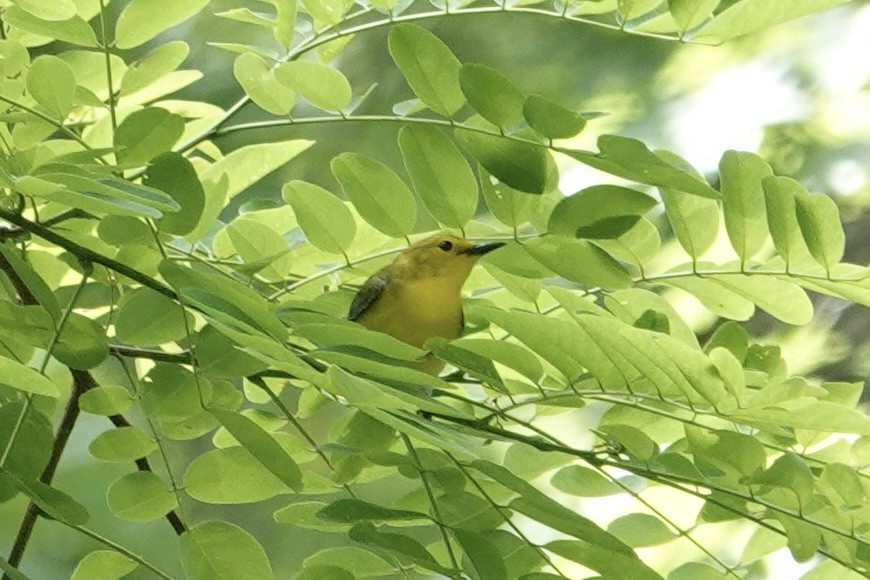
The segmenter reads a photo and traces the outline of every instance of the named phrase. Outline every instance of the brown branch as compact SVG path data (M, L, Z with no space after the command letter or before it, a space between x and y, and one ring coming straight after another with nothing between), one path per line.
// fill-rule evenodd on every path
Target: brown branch
M39 479L43 484L50 485L69 439L80 412L78 403L81 395L88 390L97 385L89 372L78 370L72 370L73 380L73 387L71 395L66 407L53 443L51 456ZM40 511L34 503L30 502L21 524L8 560L9 564L16 568L20 564Z
M19 296L22 305L38 305L38 301L14 269L11 264L1 252L0 255L0 271L4 272L11 282Z

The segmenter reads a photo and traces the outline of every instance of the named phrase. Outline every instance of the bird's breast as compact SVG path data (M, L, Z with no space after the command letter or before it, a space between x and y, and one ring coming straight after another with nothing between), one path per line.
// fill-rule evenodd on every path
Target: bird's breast
M461 295L458 289L449 288L449 291L429 280L422 280L389 285L375 305L361 316L359 322L371 329L389 334L411 345L422 347L428 339L436 336L451 339L461 336L462 324Z

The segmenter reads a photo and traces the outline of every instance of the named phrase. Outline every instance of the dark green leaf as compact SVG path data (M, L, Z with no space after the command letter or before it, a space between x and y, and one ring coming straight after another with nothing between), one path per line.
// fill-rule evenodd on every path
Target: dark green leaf
M523 248L534 258L542 264L564 278L591 287L602 287L608 289L626 288L632 286L632 280L627 270L611 256L594 244L585 240L549 236L542 238L536 238L523 243Z
M438 573L450 575L450 570L441 566L427 550L417 541L406 535L380 531L371 524L367 522L357 524L350 529L348 536L354 541L384 549L409 559L415 563L427 569Z
M196 226L203 212L205 201L205 193L202 185L191 162L178 153L169 152L160 155L152 160L145 175L144 184L166 193L173 198L181 208L176 212L168 213L157 221L157 228L161 231L178 235L184 235L190 233Z
M548 154L545 147L519 141L505 137L481 133L465 129L455 129L456 137L471 154L491 175L512 188L527 193L540 194L546 192L547 178Z
M20 491L45 513L52 518L72 526L84 525L89 519L88 510L69 495L39 481L22 479L0 466L0 476L4 476Z
M153 346L179 340L187 336L188 329L193 327L194 320L192 314L183 310L179 304L165 296L147 288L137 288L123 296L119 304L115 324L116 336L125 343L142 346Z
M347 523L353 523L363 521L392 521L397 520L402 521L429 520L428 515L419 512L387 508L367 502L355 499L340 499L323 508L317 513L317 517L332 521Z
M626 216L641 216L657 204L655 199L638 191L613 185L598 185L586 188L561 200L554 208L550 216L548 227L549 233L571 237L591 237L585 229L594 228L603 221ZM625 228L606 237L618 237L636 223L636 219Z
M158 155L169 151L181 136L184 130L184 121L181 117L161 108L149 107L132 113L119 125L114 136L114 144L117 150L118 163L131 167L143 165Z
M542 97L535 95L530 95L523 105L523 115L530 127L545 137L552 139L564 139L572 137L580 133L585 126L586 120L578 114Z
M452 529L451 531L470 561L478 578L482 580L506 580L508 576L507 567L497 547L487 536L464 529Z
M84 370L96 367L108 357L108 340L105 333L105 329L96 321L78 313L71 313L62 331L52 354L61 362L72 368Z

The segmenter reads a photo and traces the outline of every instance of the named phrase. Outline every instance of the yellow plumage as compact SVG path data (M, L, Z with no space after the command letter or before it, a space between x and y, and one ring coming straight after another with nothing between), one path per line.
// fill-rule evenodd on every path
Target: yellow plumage
M463 325L461 298L461 288L480 256L503 245L499 243L479 244L448 235L437 235L418 242L399 254L392 263L371 276L356 295L348 317L373 330L385 333L414 346L422 348L427 340L433 337L442 337L449 340L461 336ZM430 356L414 366L427 372L438 373L444 364Z

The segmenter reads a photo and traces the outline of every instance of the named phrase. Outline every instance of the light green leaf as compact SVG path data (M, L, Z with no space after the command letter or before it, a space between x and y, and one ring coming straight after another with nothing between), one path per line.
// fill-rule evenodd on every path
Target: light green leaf
M123 413L132 405L133 399L130 392L123 387L115 385L96 386L79 396L79 406L82 411L93 414L107 416L115 415Z
M302 181L294 180L284 185L282 192L283 199L292 206L298 222L309 241L318 248L331 253L342 254L349 248L356 234L356 222L352 214L343 201L327 190L316 185Z
M466 338L451 342L452 345L472 352L513 369L532 380L537 381L543 373L543 368L538 358L526 349L519 345L504 341L480 338Z
M416 222L416 205L413 194L399 176L379 161L357 153L344 153L331 160L331 170L363 219L385 234L392 237L403 237L412 233Z
M60 21L42 19L16 6L12 6L4 10L3 17L5 23L13 27L29 33L51 39L89 47L96 47L98 43L92 27L80 16L74 16L69 19ZM42 4L51 4L38 0L33 0Z
M548 153L545 147L518 141L500 136L481 133L465 129L456 128L455 136L477 161L493 176L512 188L526 193L541 194L547 190L548 176Z
M629 288L632 284L632 280L627 270L618 262L603 250L588 241L554 236L530 239L523 244L523 248L534 258L542 264L564 278L591 287L601 287L609 289Z
M180 138L184 130L184 121L181 117L161 108L149 107L132 113L120 124L114 136L114 145L117 151L118 162L132 168L146 163L158 155L170 151L172 147Z
M302 475L301 471L296 463L274 438L255 422L241 414L227 411L210 410L211 414L220 421L221 425L266 468L288 486L298 492L302 490Z
M715 274L704 278L714 281L725 288L751 301L771 315L788 324L801 325L807 324L812 320L813 312L813 306L806 294L798 285L790 281L771 276L744 274Z
M500 127L512 127L523 122L523 108L526 97L513 82L494 69L480 64L467 64L462 66L459 75L460 86L471 107L484 118L490 122Z
M615 495L624 492L624 490L595 470L578 465L569 465L556 472L550 481L553 486L563 492L582 497L599 497Z
M147 288L137 288L123 296L119 304L115 322L116 334L120 340L131 345L152 346L174 341L186 337L188 328L193 328L194 319L192 314L183 310L179 304L165 296Z
M153 84L169 73L177 69L187 57L190 51L188 43L178 40L163 44L131 64L123 74L120 91L121 95L130 95Z
M292 43L294 32L294 27L297 17L297 0L271 0L276 9L276 19L273 28L273 34L277 42L285 48L289 48Z
M54 119L63 120L69 114L73 107L76 79L72 68L65 62L59 58L49 55L43 55L33 60L26 79L26 85L29 92L36 102L44 108Z
M767 0L743 0L730 6L718 15L698 32L696 38L715 38L721 40L726 40L769 27L816 12L824 10L844 3L849 0L791 0L787 3L781 2L771 2Z
M400 360L413 361L425 356L427 351L410 345L384 333L369 330L357 324L351 324L345 321L334 323L312 323L302 324L294 328L294 333L305 338L322 347L345 346L355 346L365 348L387 357Z
M347 12L354 3L350 0L302 0L305 11L312 16L316 24L325 23L335 25L341 22Z
M440 337L433 337L428 340L425 346L430 349L438 358L455 366L481 381L487 386L501 392L508 392L492 361L486 357L452 344Z
M633 513L619 517L608 524L607 530L630 546L635 548L659 545L670 541L678 537L660 519L650 514L638 513Z
M174 0L132 0L124 9L118 18L115 33L115 40L118 48L127 49L136 47L146 42L166 30L192 17L208 4L210 0L187 0L183 2L178 2Z
M97 550L89 553L79 561L72 575L70 580L115 580L125 577L138 567L138 563L119 552L108 550Z
M596 185L584 189L563 199L554 207L549 219L548 228L549 233L564 236L586 238L616 238L630 229L637 221L636 216L642 215L654 207L657 203L655 199L638 191L614 185Z
M290 489L273 474L245 448L240 446L234 446L221 449L214 449L198 455L188 466L183 479L185 491L196 500L213 504L239 504L259 502L281 494L290 493Z
M586 125L586 120L580 115L556 103L537 95L531 95L526 100L523 106L523 115L530 127L545 137L552 139L564 139L572 137L580 133Z
M803 237L812 256L829 272L842 259L845 248L845 235L836 202L831 198L825 195L797 195L795 199L797 220Z
M266 226L252 217L242 216L229 224L225 230L236 252L253 271L259 271L270 280L279 280L284 278L289 270L292 260L290 253L291 249L287 240L272 229Z
M668 0L668 8L675 21L682 31L686 31L696 27L712 15L713 11L718 5L721 0Z
M201 180L206 187L206 202L197 228L187 236L194 241L204 236L216 221L227 200L232 198L288 162L313 144L313 141L303 140L292 140L273 143L258 143L242 147L233 151L213 164L201 174ZM209 191L208 183L218 183L223 179L227 180L226 192L221 195L216 191Z
M0 385L1 385L27 393L47 396L53 398L57 398L61 395L56 385L49 379L35 370L11 359L0 357Z
M342 546L331 548L327 548L317 551L303 561L306 568L317 566L333 565L352 571L356 578L387 576L395 571L394 565L370 551L354 546Z
M88 448L89 453L99 459L111 462L129 462L147 456L157 449L157 444L144 432L133 426L124 426L101 433L91 443Z
M32 409L24 412L24 400L4 404L0 409L0 449L9 449L4 465L7 470L23 480L28 481L35 480L40 477L51 456L54 434L52 425L45 415ZM16 496L19 489L9 480L0 475L0 501L6 501ZM20 422L15 439L11 440L15 426Z
M640 141L631 138L613 135L603 135L598 138L599 155L573 150L559 150L585 164L611 174L641 183L674 189L697 196L714 199L720 198L720 193L714 189L703 179L696 176L695 172L688 172L673 164L667 156L652 152Z
M461 228L474 216L479 199L477 181L473 172L465 158L449 137L436 127L421 125L403 127L399 133L398 140L405 166L411 178L414 188L427 208L438 221L450 227Z
M660 280L664 284L681 289L695 296L701 303L705 307L716 315L733 320L747 320L754 314L754 307L753 302L718 283L705 277L687 276L676 277Z
M634 580L662 580L662 577L636 556L633 551L627 554L611 549L604 549L587 540L556 540L542 546L547 550L561 557L575 562L601 573L603 577L616 578L630 578Z
M181 561L186 577L192 580L225 580L246 578L267 580L274 577L268 558L263 548L255 538L243 529L224 521L211 521L198 524L190 529L181 536Z
M462 65L449 48L439 39L429 31L416 25L404 23L392 27L389 36L389 52L413 91L434 112L449 117L456 113L466 102L459 83L459 73Z
M56 0L47 3L39 0L12 0L13 5L17 6L39 18L51 21L60 21L67 20L76 15L76 6L72 0Z
M260 57L253 53L245 53L238 56L234 62L233 70L235 77L251 100L266 111L279 116L287 115L294 105L295 101L295 92L285 84L277 80L275 71Z
M296 60L281 64L275 71L275 78L282 84L297 92L307 99L314 107L329 111L343 110L351 101L352 97L351 87L346 77L338 70L316 62Z
M624 21L639 17L651 11L661 3L661 0L617 0L617 4L620 17Z
M765 199L762 180L772 175L772 170L767 162L753 153L728 151L723 156L719 165L725 225L733 247L742 261L752 258L761 248L767 240L767 222L765 218Z
M745 421L752 424L805 429L827 433L853 433L870 436L870 416L860 411L831 402L818 400L808 397L800 397L795 399L777 402L775 406L770 406L740 410L733 415L735 421Z
M190 418L202 410L199 393L202 382L198 385L194 374L180 366L166 363L159 363L151 370L142 384L142 391L140 399L140 406L147 417L151 419L169 422L177 422Z

